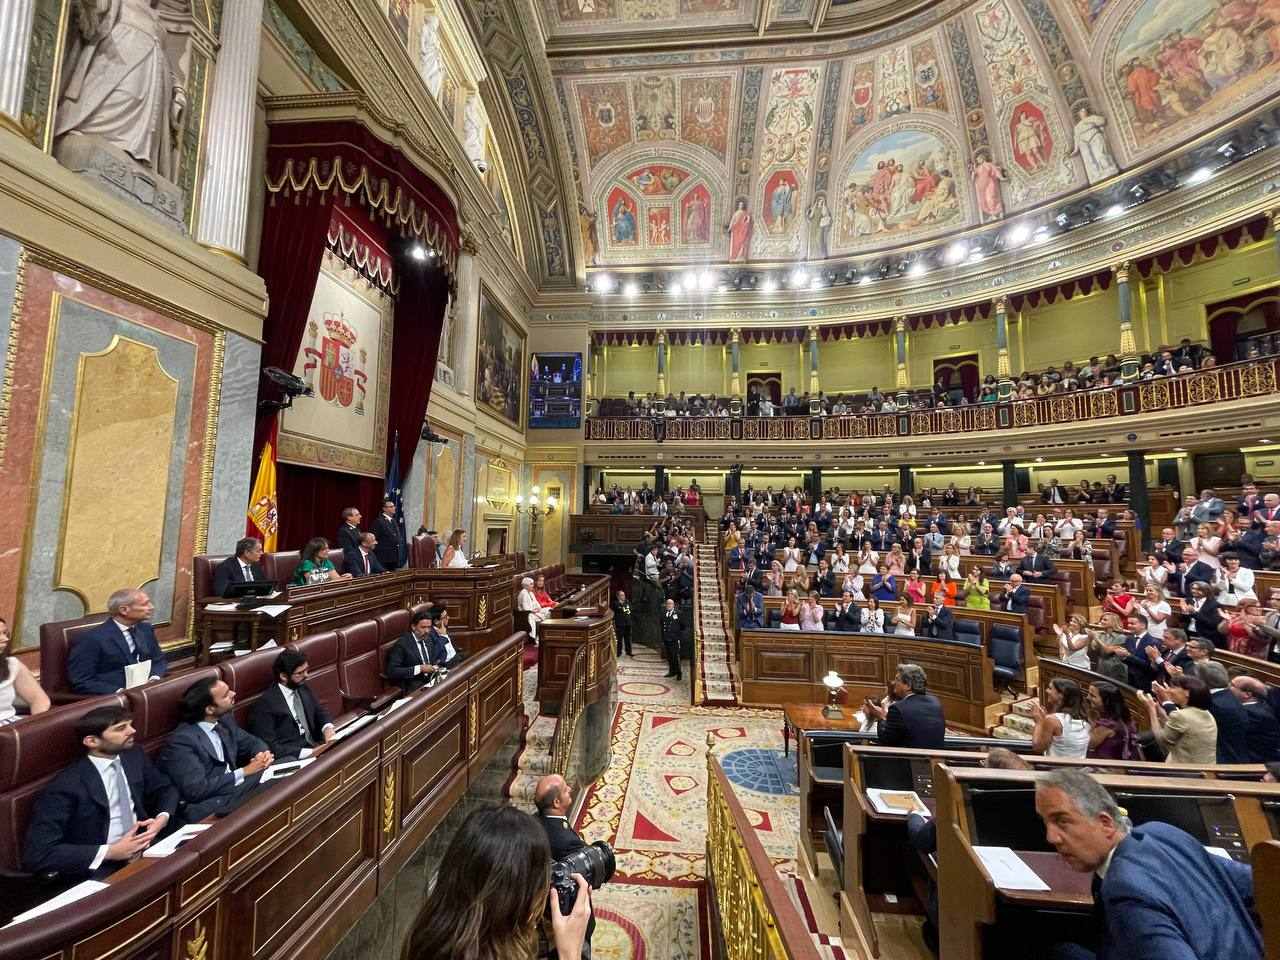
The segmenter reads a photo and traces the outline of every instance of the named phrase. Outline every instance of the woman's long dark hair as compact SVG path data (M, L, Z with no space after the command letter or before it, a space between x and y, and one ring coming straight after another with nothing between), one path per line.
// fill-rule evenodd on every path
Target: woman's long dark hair
M1124 725L1130 723L1130 712L1123 695L1119 688L1110 682L1100 681L1092 684L1093 689L1097 692L1100 703L1099 719L1108 719Z
M406 942L403 960L528 960L537 948L537 923L547 902L550 879L551 854L545 831L532 816L511 806L478 808L467 817L443 856L436 881Z
M301 560L316 563L319 552L328 548L328 543L326 539L322 537L317 537L308 541L303 548L301 554Z
M1088 716L1083 692L1079 685L1072 680L1065 678L1055 678L1050 681L1050 685L1056 690L1061 699L1060 711L1077 720L1087 720Z

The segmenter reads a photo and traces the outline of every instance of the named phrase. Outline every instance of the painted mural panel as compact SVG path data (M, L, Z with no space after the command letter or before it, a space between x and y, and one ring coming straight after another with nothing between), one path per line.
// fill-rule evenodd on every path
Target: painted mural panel
M482 285L479 311L475 400L480 407L508 421L518 430L521 426L521 408L524 391L523 387L525 335L495 299L488 289Z
M764 142L762 156L762 165L785 164L808 165L816 121L816 97L820 72L816 69L776 69L770 78L768 103L764 118Z
M680 135L686 142L704 147L722 160L726 158L728 149L729 111L731 107L732 77L683 77L680 82L681 116Z
M642 77L634 83L633 94L635 109L635 132L637 140L675 139L678 131L678 115L675 80L669 76Z
M632 140L630 110L626 85L621 82L599 82L579 85L576 90L580 108L589 160L592 165L617 148Z

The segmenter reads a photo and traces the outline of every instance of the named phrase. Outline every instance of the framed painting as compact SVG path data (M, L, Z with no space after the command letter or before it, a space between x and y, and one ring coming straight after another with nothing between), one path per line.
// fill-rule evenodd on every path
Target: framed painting
M474 382L474 399L479 407L507 421L518 430L521 429L521 411L524 392L524 363L526 336L510 316L497 302L489 290L482 284L480 297L477 360Z

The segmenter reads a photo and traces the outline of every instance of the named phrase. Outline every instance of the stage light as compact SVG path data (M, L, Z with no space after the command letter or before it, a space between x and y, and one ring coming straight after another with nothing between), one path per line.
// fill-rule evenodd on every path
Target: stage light
M969 255L969 246L960 240L950 246L947 251L946 258L948 263L955 264L964 260Z
M764 293L769 294L775 293L778 289L778 285L776 280L771 277L765 280L761 288Z
M869 275L865 275L860 278L859 283L860 286L864 286L869 284L873 282L873 277Z
M1026 242L1030 234L1030 229L1025 223L1019 223L1010 228L1006 235L1006 244L1011 247L1016 247Z
M928 271L922 261L915 261L910 267L908 271L908 276L915 278L922 277Z
M604 294L612 292L615 286L615 281L609 274L601 274L596 277L593 282L593 288L596 292Z
M1106 210L1105 214L1106 218L1111 219L1118 217L1124 213L1124 207L1120 204L1113 204Z
M413 259L420 262L427 260L427 252L421 244L414 244L410 250L410 254Z
M799 268L795 268L789 276L789 282L792 287L798 288L807 284L809 279L807 272Z
M623 294L629 298L635 298L639 293L639 288L636 282L632 281L628 281L623 288Z

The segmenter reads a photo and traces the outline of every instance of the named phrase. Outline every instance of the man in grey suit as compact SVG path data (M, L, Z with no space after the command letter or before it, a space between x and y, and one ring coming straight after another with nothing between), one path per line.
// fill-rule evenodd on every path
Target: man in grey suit
M226 815L242 803L258 788L261 774L274 760L264 741L240 728L231 715L236 693L221 679L207 678L195 683L184 692L179 709L183 721L173 733L160 759L159 767L178 788L182 801L179 816L183 823L197 822L210 815Z

